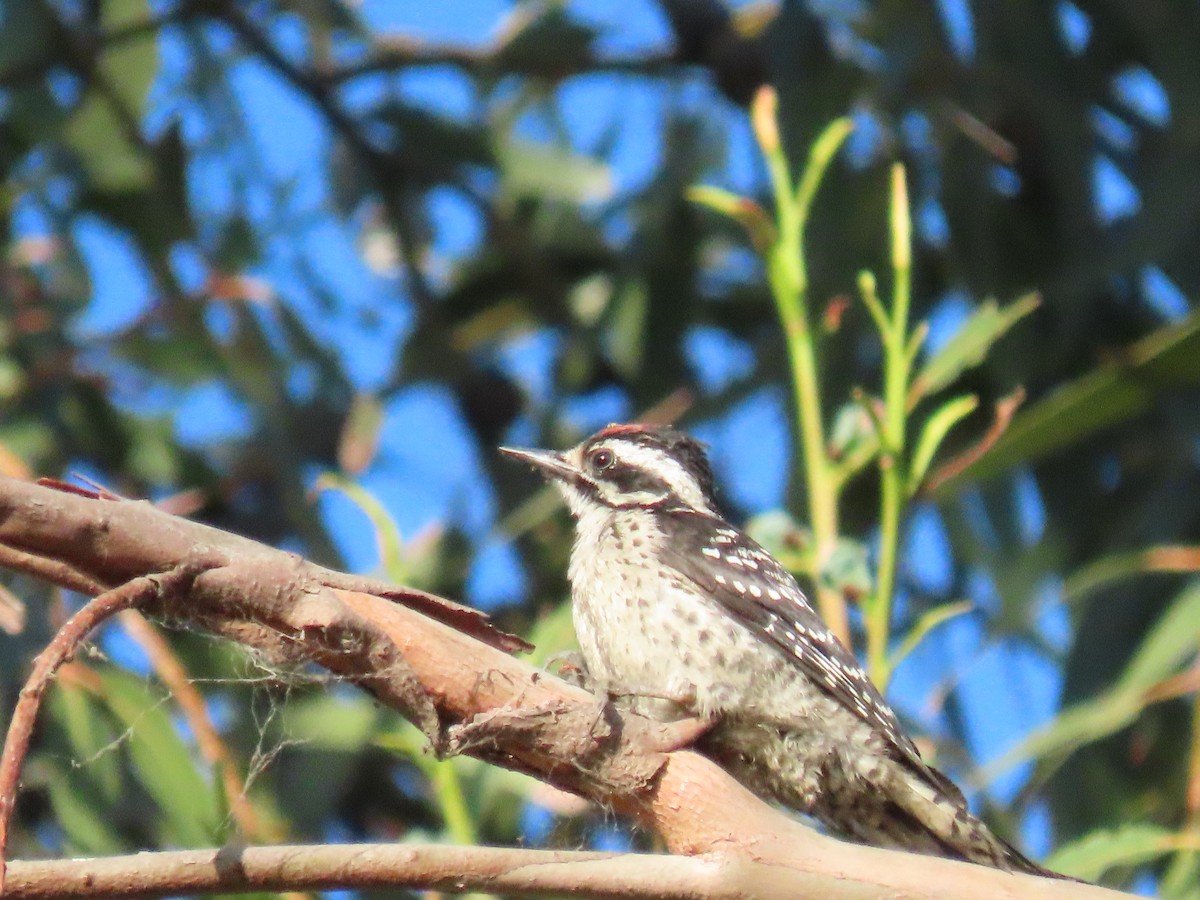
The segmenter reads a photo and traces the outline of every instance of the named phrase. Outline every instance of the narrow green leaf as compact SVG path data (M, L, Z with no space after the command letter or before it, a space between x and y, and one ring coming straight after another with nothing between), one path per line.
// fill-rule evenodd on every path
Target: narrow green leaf
M98 66L107 79L108 88L123 105L132 120L138 121L144 113L147 99L157 75L159 62L156 29L147 28L144 35L103 47ZM100 23L105 31L112 32L133 28L153 20L150 0L106 0L100 7Z
M1141 824L1129 824L1113 830L1093 832L1058 849L1046 860L1046 865L1056 871L1089 881L1097 880L1113 867L1140 865L1181 849L1200 850L1200 836L1192 834L1177 834L1157 825Z
M91 188L105 192L128 193L148 189L154 181L154 165L150 153L135 144L126 133L124 123L112 107L112 99L92 90L87 94L71 116L63 131L64 143L74 151L76 157L88 176Z
M755 249L762 254L776 239L777 235L774 223L769 215L759 204L752 200L722 189L706 185L697 185L688 189L685 194L688 200L708 208L739 223L746 231Z
M479 842L478 831L464 793L462 780L459 766L455 764L455 759L436 761L431 768L430 782L445 824L446 832L454 843L465 846L474 845Z
M57 760L43 759L38 764L45 768L45 787L48 792L56 823L61 827L67 838L71 851L99 855L115 854L129 849L124 840L111 826L111 807L96 789L96 783L82 774L81 770L75 770Z
M428 741L419 729L406 722L397 729L377 736L375 744L402 753L410 759L429 780L430 786L444 821L446 834L454 843L465 845L478 843L478 828L464 789L464 784L477 782L483 769L488 768L481 761L464 756L457 756L447 759L439 759L428 753Z
M498 145L496 151L501 173L501 193L510 201L526 196L577 203L601 202L611 198L614 187L611 167L603 162L562 148L515 139L510 139Z
M283 707L277 737L291 745L279 761L278 770L281 776L277 781L273 798L282 814L297 830L304 832L321 828L344 800L356 776L362 772L364 755L370 748L382 714L372 700L364 695L335 690L293 698Z
M150 690L144 682L125 672L110 670L101 673L102 687L101 700L129 732L128 747L135 774L162 811L166 819L171 841L182 846L193 847L210 845L218 836L219 824L213 786L199 769L191 751L176 729L161 696Z
M572 609L570 603L562 602L537 618L528 636L529 642L535 645L535 650L526 658L531 665L542 667L556 654L578 649L572 621Z
M801 223L806 221L816 194L833 159L854 129L854 123L849 117L843 117L833 121L821 132L811 147L808 159L795 194L796 207Z
M357 751L362 749L371 738L380 719L380 714L375 702L362 694L348 695L322 693L293 699L282 710L283 730L288 739L301 742L306 749L317 750Z
M888 662L888 671L893 672L900 664L921 642L929 634L940 625L958 616L971 611L974 607L970 601L956 601L936 607L925 612L908 632L901 643L891 655Z
M950 385L965 371L982 363L991 347L1021 319L1033 312L1040 304L1040 296L1030 293L1002 308L994 301L986 302L970 316L959 331L936 353L929 359L913 381L909 391L908 401L911 408L922 399Z
M1177 671L1183 662L1191 658L1200 644L1200 586L1193 586L1180 594L1147 635L1117 681L1111 689L1062 711L1051 723L1036 731L1015 747L984 768L978 781L984 785L1019 762L1065 756L1079 747L1110 735L1135 721L1149 701L1147 691Z
M924 425L914 450L908 475L907 492L910 497L917 492L937 451L949 432L954 426L978 407L978 397L974 395L963 395L947 402L928 418Z
M891 236L891 256L893 272L908 271L911 267L912 256L911 243L912 225L905 169L902 163L893 163L891 170L891 197L889 221L889 229Z
M1131 724L1140 713L1144 705L1140 693L1111 690L1063 710L1048 724L1030 735L1013 748L982 768L973 783L984 786L1013 767L1028 760L1044 760L1062 758L1079 747L1098 740Z
M115 737L109 724L86 691L68 681L60 679L48 696L47 710L50 717L61 725L69 743L75 764L85 767L87 776L95 785L107 805L115 804L120 796L122 785L119 754L106 751Z
M607 319L602 340L608 357L617 371L626 378L636 380L643 367L646 344L645 336L648 314L648 296L643 286L637 283L631 283L624 286L611 300L606 311Z
M1159 880L1159 895L1166 900L1200 900L1200 853L1196 853L1194 842L1192 847L1178 850L1171 861L1165 868Z
M378 449L380 432L384 419L383 407L378 397L369 393L360 393L355 396L342 428L338 450L338 460L342 470L352 475L358 475L367 468L373 460Z
M1193 585L1180 594L1143 639L1137 651L1126 667L1117 684L1118 688L1139 691L1146 690L1177 671L1179 667L1193 656L1200 642L1200 585Z
M1126 350L1119 362L1111 362L1058 389L1022 411L985 455L939 489L939 497L956 491L970 483L993 477L1019 464L1035 460L1074 443L1100 429L1124 421L1146 410L1157 391L1200 382L1200 313L1194 313L1179 322L1155 331Z
M534 492L495 526L495 533L498 537L508 540L514 540L525 535L557 513L562 507L562 498L553 487L547 485Z
M336 474L327 472L319 476L314 486L315 491L337 491L356 505L367 517L374 528L380 556L380 567L387 578L398 583L409 583L411 573L406 556L403 539L397 525L379 500L360 485Z
M1076 571L1065 580L1063 590L1064 600L1068 603L1076 602L1089 593L1113 581L1138 575L1155 572L1190 573L1200 571L1200 547L1183 545L1161 545L1142 549L1109 554L1093 560Z

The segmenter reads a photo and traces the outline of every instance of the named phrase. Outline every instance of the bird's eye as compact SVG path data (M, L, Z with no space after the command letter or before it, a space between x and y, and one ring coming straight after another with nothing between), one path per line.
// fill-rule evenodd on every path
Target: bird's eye
M604 449L598 449L591 452L588 458L590 466L597 471L606 469L612 466L615 461L615 456L610 450Z

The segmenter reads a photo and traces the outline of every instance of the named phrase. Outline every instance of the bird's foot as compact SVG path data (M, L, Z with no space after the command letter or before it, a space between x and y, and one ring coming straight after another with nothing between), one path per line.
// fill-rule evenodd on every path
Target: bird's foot
M580 653L576 651L564 651L552 655L546 661L542 669L556 675L569 683L593 693L592 686L592 679L585 661Z

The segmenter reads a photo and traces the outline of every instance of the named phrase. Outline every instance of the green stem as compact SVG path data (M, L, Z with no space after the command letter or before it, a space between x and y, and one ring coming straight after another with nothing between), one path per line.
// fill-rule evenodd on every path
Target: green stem
M794 191L782 147L763 143L775 197L779 233L767 252L768 279L783 328L795 394L795 405L806 481L810 521L814 542L813 570L817 575L817 604L827 625L848 646L850 641L848 616L842 596L822 584L820 573L837 543L838 532L838 484L827 452L820 395L818 354L807 306L808 279L803 250L804 229L811 200L822 173L836 151L836 145L829 147L831 131L839 144L847 132L842 124L837 131L829 130L817 141L798 194Z
M477 844L479 840L477 830L463 792L459 774L452 760L441 760L433 767L431 773L431 782L443 816L447 834L454 843L466 846Z
M895 585L900 527L906 491L905 438L907 410L907 393L912 357L909 345L908 325L911 291L911 224L903 167L898 164L892 168L891 249L893 276L893 295L890 316L882 335L884 347L884 412L880 455L881 501L880 542L875 594L865 613L869 671L880 688L884 689L890 677L887 651L889 640L891 610Z

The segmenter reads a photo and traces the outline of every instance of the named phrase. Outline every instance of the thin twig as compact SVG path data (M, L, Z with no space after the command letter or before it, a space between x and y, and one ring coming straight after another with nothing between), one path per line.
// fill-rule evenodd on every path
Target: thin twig
M229 1L216 11L218 18L229 26L249 48L319 109L335 132L343 139L371 174L389 218L396 232L415 304L426 314L430 314L435 294L425 278L418 254L418 237L407 215L407 175L401 162L396 156L378 148L367 139L358 123L337 100L329 85L313 72L297 67L258 29L239 3Z
M10 821L15 804L21 767L27 752L41 700L57 669L74 656L85 639L94 629L119 612L141 605L193 579L198 572L194 566L182 565L162 575L140 576L101 594L90 601L68 620L34 662L31 673L19 696L6 737L0 764L0 894L4 889L4 877Z
M921 489L921 493L928 495L935 493L941 485L955 478L985 455L994 446L1010 425L1013 417L1025 398L1024 388L1020 386L1009 395L996 402L993 422L986 433L975 445L938 467L926 480Z
M9 88L21 87L45 78L51 70L64 64L66 56L77 56L85 49L88 56L94 58L106 51L136 40L153 37L164 27L185 21L197 15L191 3L185 3L166 13L137 20L86 38L67 48L65 54L62 40L48 42L54 51L29 59L23 59L0 71L0 87ZM70 34L69 30L62 22L57 22L59 37Z

